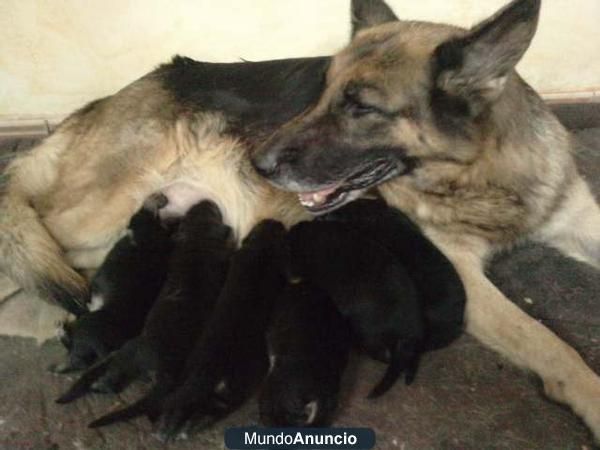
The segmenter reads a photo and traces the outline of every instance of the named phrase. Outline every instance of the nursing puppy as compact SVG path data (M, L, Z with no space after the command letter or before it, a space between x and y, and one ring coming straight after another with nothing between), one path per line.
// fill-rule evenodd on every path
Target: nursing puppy
M394 258L402 265L413 282L421 299L424 320L427 332L425 338L425 349L432 350L445 347L459 337L463 331L466 294L463 284L454 266L448 259L421 231L406 215L397 209L389 207L384 200L374 200L360 199L318 219L343 223L365 236L375 240L393 254Z
M174 248L169 261L167 280L147 318L141 335L125 344L122 348L88 370L57 402L66 404L91 390L102 392L118 392L140 376L151 376L155 381L155 386L146 397L125 413L120 413L95 424L96 426L146 413L151 418L155 415L163 397L172 389L198 336L211 313L226 276L228 261L233 251L233 240L230 228L222 223L222 215L214 203L206 201L192 207L181 223L178 230L173 236Z
M156 299L166 277L168 258L172 248L172 243L169 232L161 223L156 212L143 208L131 218L126 235L117 242L92 280L90 311L72 322L63 324L59 332L59 338L68 350L68 361L53 368L55 372L64 373L85 368L139 334L143 326L147 313Z
M267 336L270 357L272 362L270 371L260 395L259 403L260 419L267 426L281 427L326 426L330 424L337 407L342 375L346 367L351 346L350 331L346 322L325 292L306 282L287 285L277 304L277 310Z
M329 294L341 313L347 320L363 348L375 358L389 360L389 365L386 374L369 394L370 398L378 397L387 391L404 371L406 384L411 383L416 373L420 355L424 349L426 332L423 316L423 306L415 286L403 266L385 247L344 223L335 221L301 222L290 230L289 237L293 276L299 276L315 284Z
M182 378L183 382L165 402L158 426L158 435L161 440L166 441L185 436L191 429L212 423L233 411L247 399L262 380L268 370L268 359L265 335L274 303L285 283L284 270L286 252L285 229L281 223L269 219L258 224L243 242L241 247L233 256L225 284L218 301L212 318L189 358Z

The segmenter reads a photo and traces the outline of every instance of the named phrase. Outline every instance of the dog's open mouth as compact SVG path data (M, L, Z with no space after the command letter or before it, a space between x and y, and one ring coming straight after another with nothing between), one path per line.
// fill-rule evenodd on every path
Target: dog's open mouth
M366 189L389 179L398 174L398 169L396 164L388 161L379 161L361 169L340 182L318 191L299 193L298 196L301 204L310 212L314 214L323 214L333 210L358 197Z

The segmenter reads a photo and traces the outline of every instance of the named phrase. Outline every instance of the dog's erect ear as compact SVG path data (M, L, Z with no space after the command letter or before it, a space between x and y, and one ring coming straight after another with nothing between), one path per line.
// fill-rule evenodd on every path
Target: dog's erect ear
M351 0L351 11L352 33L353 38L360 30L381 24L399 20L390 7L382 0Z
M436 87L449 94L469 99L477 99L485 101L493 101L502 93L508 76L527 50L535 34L538 22L541 0L514 0L492 17L471 29L466 36L445 42L436 49L434 56L435 77Z

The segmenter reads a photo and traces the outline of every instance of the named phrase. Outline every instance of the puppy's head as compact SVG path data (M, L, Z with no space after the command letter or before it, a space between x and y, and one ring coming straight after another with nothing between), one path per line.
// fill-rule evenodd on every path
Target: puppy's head
M254 155L253 162L258 172L280 188L297 193L302 204L311 212L322 214L357 198L368 188L400 176L408 176L425 165L450 165L454 168L471 165L489 145L495 145L495 132L516 120L506 112L532 94L519 79L514 68L529 46L536 29L541 0L515 0L491 18L468 30L442 24L398 20L383 0L353 0L354 35L351 44L335 56L328 71L325 90L314 107L279 129Z
M131 219L128 228L128 232L131 239L134 244L141 244L143 245L157 241L162 241L168 239L168 229L162 225L159 215L153 211L142 207Z
M260 222L253 228L243 241L242 245L247 248L254 247L259 248L264 247L268 247L279 244L285 240L285 236L286 230L282 223L274 220L267 219Z
M345 282L349 273L357 273L356 268L362 265L363 261L356 261L364 254L365 242L365 237L361 235L348 223L336 220L327 220L321 221L315 220L302 222L296 225L290 230L288 238L291 258L290 271L294 278L307 279L322 287L338 287Z
M185 229L192 228L200 224L219 224L223 223L223 218L220 210L214 202L207 200L198 203L190 208L184 217L182 225Z
M186 240L193 239L212 240L212 239L220 241L231 239L231 229L223 223L223 218L220 210L214 202L206 200L199 203L190 208L180 223L175 238L177 240Z
M269 263L279 268L282 273L285 273L288 263L288 251L287 232L282 223L274 220L267 219L258 223L243 240L242 247L246 251L257 251L270 258Z

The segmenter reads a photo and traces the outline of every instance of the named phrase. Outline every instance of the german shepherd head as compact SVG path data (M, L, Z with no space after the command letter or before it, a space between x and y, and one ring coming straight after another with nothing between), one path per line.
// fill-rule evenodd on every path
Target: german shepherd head
M382 0L352 0L353 38L349 46L334 57L326 76L325 90L316 105L280 129L252 157L257 171L280 188L299 193L300 201L312 213L324 213L355 199L366 189L397 177L411 174L420 167L440 163L465 167L478 158L497 138L497 130L515 126L514 110L525 110L523 97L533 105L542 104L537 96L516 73L515 67L529 46L536 31L541 0L515 0L493 16L469 30L442 24L399 20Z

